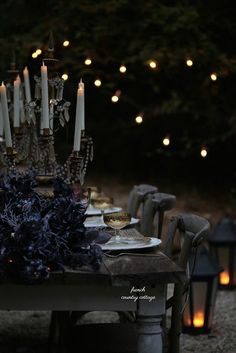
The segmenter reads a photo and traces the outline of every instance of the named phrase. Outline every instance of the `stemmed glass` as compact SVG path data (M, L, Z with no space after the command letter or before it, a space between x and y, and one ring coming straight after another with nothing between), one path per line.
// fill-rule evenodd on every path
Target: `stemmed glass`
M107 214L103 215L103 220L105 224L114 229L115 229L115 237L114 241L115 243L119 243L121 241L120 230L126 226L130 224L131 219L131 215L129 213L125 212L120 212L112 214Z
M103 218L105 210L111 208L113 205L113 198L111 197L107 197L103 196L105 197L100 197L93 199L91 199L91 202L92 206L100 210L101 212L101 220L103 223Z

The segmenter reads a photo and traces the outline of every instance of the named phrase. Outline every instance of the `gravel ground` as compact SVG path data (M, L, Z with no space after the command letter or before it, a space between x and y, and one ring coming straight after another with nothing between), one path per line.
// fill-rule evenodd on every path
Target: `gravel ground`
M0 311L0 349L1 353L45 353L47 349L47 339L50 316L50 312L41 312L35 311L23 312L9 311L11 312ZM236 352L236 338L235 331L236 327L235 323L236 311L236 291L218 291L216 306L212 331L209 335L201 335L193 336L186 334L181 334L181 353L234 353ZM104 313L100 315L87 314L82 323L93 323L94 321L102 323L112 322L114 323L118 321L117 313Z
M47 342L48 328L50 316L49 312L32 312L0 311L0 353L45 353L47 349ZM236 353L236 291L218 291L212 331L210 335L203 335L193 336L185 334L181 335L181 353L199 352L214 353ZM166 216L166 223L172 215L180 211L189 211L203 215L209 219L213 225L227 212L233 214L233 206L228 201L211 199L206 195L202 198L195 192L187 192L183 194L173 187L172 189L163 187L161 191L175 194L177 197L177 207ZM132 184L127 183L124 187L118 182L108 180L103 188L105 195L113 196L116 204L125 208L127 203L127 196ZM99 318L99 322L116 321L118 317L113 314L104 314ZM87 185L98 185L99 181L89 180ZM94 319L88 316L86 320L89 322Z

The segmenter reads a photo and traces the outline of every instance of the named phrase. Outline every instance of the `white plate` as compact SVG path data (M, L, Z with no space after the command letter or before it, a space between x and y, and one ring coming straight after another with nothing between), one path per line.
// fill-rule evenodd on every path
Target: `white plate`
M84 223L84 226L88 228L91 227L109 227L102 221L101 216L97 217L87 217ZM139 219L134 218L132 217L130 222L129 225L133 225L139 223Z
M101 246L103 250L111 250L109 251L116 250L124 250L137 249L141 249L159 246L160 245L162 241L160 239L151 237L145 237L145 241L144 242L140 241L132 241L129 243L115 243L112 239L107 242L106 244L102 245Z
M86 211L85 214L85 215L92 216L101 215L101 210L93 207L94 206L89 206ZM112 207L104 210L104 214L114 213L122 211L122 208L120 207Z

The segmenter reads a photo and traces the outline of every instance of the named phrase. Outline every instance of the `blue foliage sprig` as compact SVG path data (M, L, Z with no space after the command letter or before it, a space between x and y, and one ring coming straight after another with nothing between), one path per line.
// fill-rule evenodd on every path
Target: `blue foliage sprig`
M96 230L89 231L84 227L85 213L87 206L87 200L83 198L80 188L73 189L62 180L58 178L54 180L54 198L48 198L41 196L35 191L36 183L34 172L28 172L24 174L18 173L12 173L6 177L0 177L1 202L0 225L0 279L7 277L28 283L38 283L48 278L51 271L58 270L64 270L66 265L73 268L85 265L89 266L96 270L98 269L102 261L102 250L99 244L107 242L110 237L107 233Z

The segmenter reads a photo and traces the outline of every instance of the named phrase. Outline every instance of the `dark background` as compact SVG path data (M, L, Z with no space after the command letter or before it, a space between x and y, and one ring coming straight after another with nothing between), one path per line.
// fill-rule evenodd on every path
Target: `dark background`
M235 165L236 93L235 87L236 69L236 29L234 5L232 1L174 1L88 0L54 0L44 1L10 0L0 3L0 44L1 48L0 63L0 78L5 81L12 58L12 48L15 52L17 66L21 71L26 64L30 70L33 87L33 74L38 72L47 47L49 32L53 31L55 43L55 55L60 61L54 69L62 74L67 71L69 78L65 83L64 97L72 103L70 111L71 119L67 130L62 128L56 135L56 142L59 158L65 159L72 149L76 92L78 82L81 76L85 82L86 122L86 133L94 138L95 156L94 162L89 167L88 174L117 176L124 179L161 180L195 185L201 189L207 190L214 189L234 196L236 169ZM118 88L122 91L119 102L115 104L111 102L111 97ZM146 62L154 58L158 63L158 70L152 70ZM143 123L139 125L135 123L135 116L141 112L145 113ZM202 145L207 145L208 154L205 159L199 155ZM163 147L162 140L166 135L170 135L171 143L169 147ZM37 59L32 59L31 55L38 47L44 51ZM98 76L102 81L102 87L96 88L93 83ZM92 66L83 65L85 57L92 57ZM124 63L127 68L126 74L121 74L118 67ZM186 65L186 58L191 58L194 64L191 68ZM210 78L212 72L217 73L217 80L213 82ZM63 47L62 42L67 39L71 42L68 47Z

